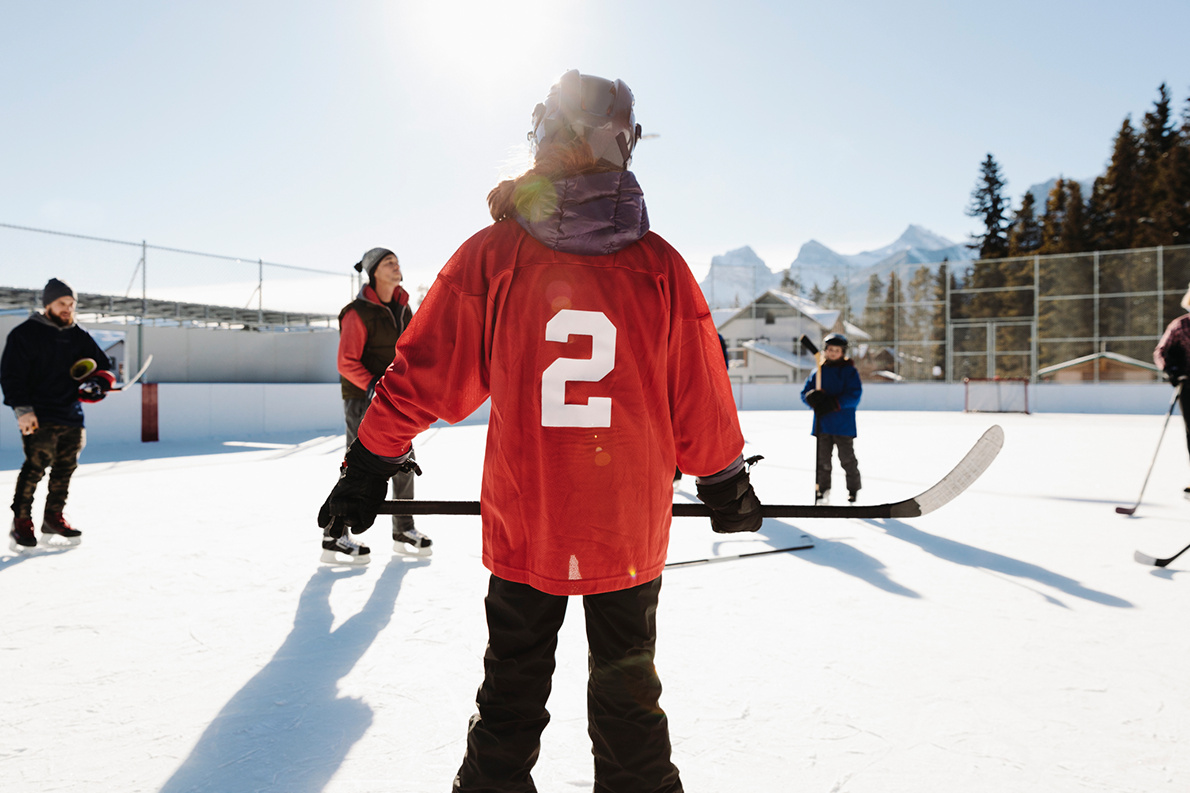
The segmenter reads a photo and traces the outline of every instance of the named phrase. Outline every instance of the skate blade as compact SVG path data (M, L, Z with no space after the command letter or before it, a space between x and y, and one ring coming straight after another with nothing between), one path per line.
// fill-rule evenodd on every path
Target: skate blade
M82 540L81 536L77 537L69 538L54 534L42 534L39 540L39 546L47 548L65 548L78 546Z
M394 541L393 549L393 553L401 556L423 558L432 556L433 551L431 547L416 547L402 541Z
M36 546L25 546L17 543L15 539L10 539L9 547L12 552L20 554L32 552L36 550Z
M370 554L364 554L356 556L331 550L324 549L319 560L324 563L335 565L360 566L367 565L370 561Z

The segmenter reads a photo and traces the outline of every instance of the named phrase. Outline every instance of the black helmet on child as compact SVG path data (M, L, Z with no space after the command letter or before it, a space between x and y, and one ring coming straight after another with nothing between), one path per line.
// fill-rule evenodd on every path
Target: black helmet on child
M832 346L837 346L842 347L845 351L849 346L849 340L842 334L836 333L832 333L824 338L824 347Z
M626 171L633 150L641 135L641 127L635 122L633 92L620 80L613 81L569 70L551 88L545 103L538 103L533 112L533 129L527 136L540 149L558 141L567 141L579 138L586 140L597 160Z

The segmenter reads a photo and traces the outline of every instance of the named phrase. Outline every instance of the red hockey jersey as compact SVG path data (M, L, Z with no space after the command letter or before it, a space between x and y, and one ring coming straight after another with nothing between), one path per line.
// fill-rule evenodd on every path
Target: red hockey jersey
M398 344L394 362L384 376L358 433L372 453L393 458L409 450L412 439L439 417L454 424L492 397L481 496L484 565L497 576L557 595L602 593L642 584L661 574L667 552L675 462L686 474L709 475L725 468L741 454L743 441L718 338L704 298L685 261L652 231L617 253L591 256L563 253L545 247L513 221L505 220L486 228L464 243L442 270Z

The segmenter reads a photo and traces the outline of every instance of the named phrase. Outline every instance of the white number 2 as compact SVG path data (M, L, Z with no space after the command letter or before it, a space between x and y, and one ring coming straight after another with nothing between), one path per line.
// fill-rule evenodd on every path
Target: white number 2
M542 427L610 427L612 400L608 397L590 397L587 404L566 404L565 399L566 383L570 381L597 382L611 372L615 365L616 328L603 312L564 309L558 312L546 325L546 341L568 342L571 335L584 335L592 337L591 359L558 358L545 369L542 376Z

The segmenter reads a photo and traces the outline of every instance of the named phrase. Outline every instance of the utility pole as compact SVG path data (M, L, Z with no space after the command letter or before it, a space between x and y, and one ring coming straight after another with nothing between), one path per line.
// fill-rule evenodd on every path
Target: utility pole
M137 345L137 370L138 372L143 364L144 354L143 350L144 342L143 328L145 319L147 312L147 244L145 240L142 240L142 257L141 262L142 284L142 312L138 322Z

